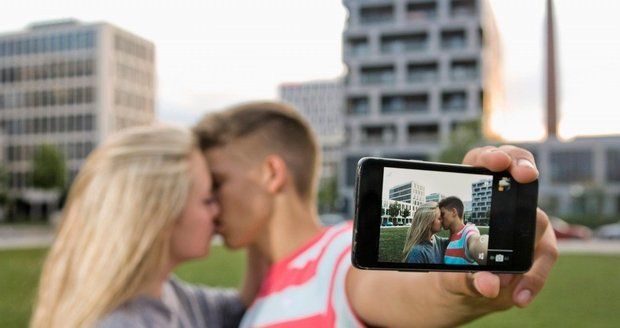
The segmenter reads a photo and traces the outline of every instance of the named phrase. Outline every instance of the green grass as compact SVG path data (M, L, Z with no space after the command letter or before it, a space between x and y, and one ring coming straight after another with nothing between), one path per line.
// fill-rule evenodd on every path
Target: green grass
M402 252L409 227L402 226L404 227L393 227L385 228L383 226L380 230L379 249L379 261L388 262L401 262L402 258ZM449 230L442 230L437 235L441 237L449 237ZM479 227L480 234L488 234L488 227Z
M620 307L620 281L618 274L620 270L620 256L588 255L562 255L552 272L545 288L533 303L527 309L513 309L509 311L488 316L468 325L467 328L486 327L618 327L617 312ZM41 264L45 255L45 249L33 249L31 250L20 250L0 251L0 327L25 327L28 322ZM241 278L244 267L244 252L231 252L219 247L214 247L208 259L192 262L184 265L176 270L176 274L181 278L191 282L222 286L237 286Z
M47 249L29 249L27 250L14 250L0 251L0 327L26 327L28 323L43 261L46 254ZM213 286L232 287L238 287L245 269L244 251L231 252L222 247L213 247L207 259L189 262L176 269L175 274L185 281Z

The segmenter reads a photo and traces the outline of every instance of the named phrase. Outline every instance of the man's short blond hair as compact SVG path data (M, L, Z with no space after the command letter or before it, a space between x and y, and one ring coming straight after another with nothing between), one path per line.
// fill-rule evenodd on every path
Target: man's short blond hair
M266 156L273 154L277 155L284 160L292 177L296 191L303 199L311 199L314 195L316 187L316 177L318 173L319 153L316 138L306 120L292 107L284 103L264 101L266 102L253 102L241 104L220 112L205 115L203 119L193 128L198 138L200 147L205 152L214 148L227 146L238 142L241 146L244 142L252 144L247 154L253 160L262 160Z

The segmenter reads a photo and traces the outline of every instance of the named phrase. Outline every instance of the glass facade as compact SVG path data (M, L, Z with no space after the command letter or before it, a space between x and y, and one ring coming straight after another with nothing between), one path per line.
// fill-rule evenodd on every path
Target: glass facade
M89 49L94 47L96 43L96 35L95 31L82 31L80 32L72 32L43 36L23 38L11 40L0 41L0 57L5 57L29 55L35 54L66 51L81 49Z

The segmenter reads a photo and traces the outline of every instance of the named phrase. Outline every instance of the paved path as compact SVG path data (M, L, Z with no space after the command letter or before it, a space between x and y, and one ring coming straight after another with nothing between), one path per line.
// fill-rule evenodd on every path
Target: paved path
M0 226L0 249L32 248L49 246L53 240L54 235L52 227L38 226ZM557 243L561 254L568 253L586 253L609 254L620 254L620 240L602 240L594 239L589 241L569 240L561 240ZM219 245L223 244L220 236L216 236L213 240L213 244Z
M46 247L52 244L54 236L53 228L49 227L41 226L0 226L0 250L5 249L35 248L40 247ZM212 243L215 245L221 245L223 244L221 236L214 236Z

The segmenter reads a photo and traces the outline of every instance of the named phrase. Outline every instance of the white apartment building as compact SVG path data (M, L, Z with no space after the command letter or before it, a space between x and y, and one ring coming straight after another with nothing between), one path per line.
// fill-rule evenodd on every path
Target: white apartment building
M492 199L492 189L493 179L484 179L471 184L472 195L471 208L471 218L472 222L478 225L488 225L489 223Z
M349 13L343 37L343 60L347 67L344 91L345 97L345 143L340 187L348 212L352 212L356 165L360 158L366 156L379 156L406 159L431 160L440 152L455 127L466 122L481 119L484 107L491 106L496 101L485 93L496 88L492 97L501 96L501 75L496 68L500 61L497 32L485 0L342 0ZM483 90L485 94L483 107Z
M71 178L73 178L89 152L111 133L127 127L146 124L154 121L155 83L155 51L153 43L107 23L85 23L75 20L64 20L51 22L35 23L20 31L0 34L0 141L3 163L10 171L10 184L12 192L21 192L27 185L27 176L33 155L41 144L54 144L64 153Z
M280 99L293 105L309 122L318 138L322 151L322 170L321 181L325 181L336 177L339 169L342 156L341 150L344 139L344 132L343 111L344 101L342 80L336 79L335 80L317 81L298 83L286 83L279 86L279 95Z

